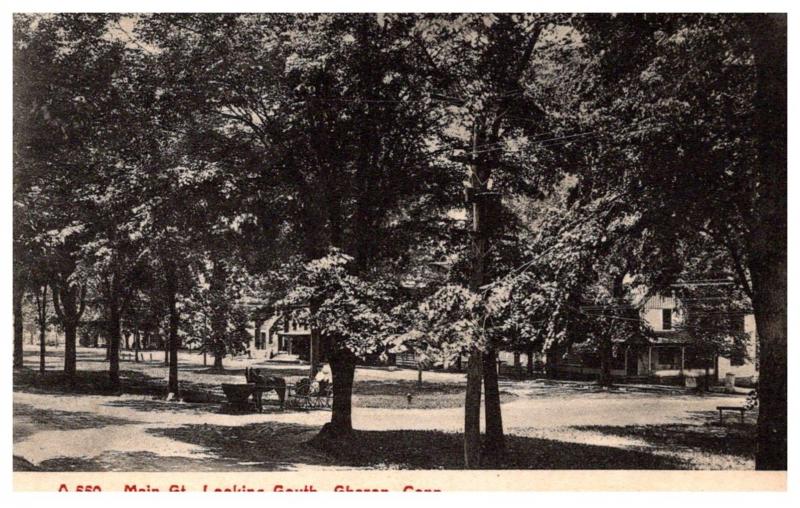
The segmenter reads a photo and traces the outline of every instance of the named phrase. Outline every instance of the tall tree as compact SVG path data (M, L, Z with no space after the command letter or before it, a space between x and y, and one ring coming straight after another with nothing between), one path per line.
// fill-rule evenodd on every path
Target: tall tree
M124 66L120 65L125 45L109 36L109 24L117 17L110 15L58 14L45 16L16 16L15 21L15 165L19 170L15 175L21 195L25 188L39 190L45 198L41 203L50 222L45 226L52 240L59 242L53 258L55 273L52 283L57 312L66 332L65 372L72 377L75 369L75 332L83 307L81 303L88 282L79 268L89 245L105 245L102 240L91 242L94 233L104 229L98 219L105 220L106 232L115 226L108 215L95 213L104 199L115 193L124 194L104 177L112 167L118 172L122 166L117 156L130 138L123 119L125 107L120 91L125 88Z
M76 268L77 261L73 256L77 248L65 257L59 257L56 262L57 266L52 285L51 283L53 305L55 313L64 329L65 337L64 343L65 349L64 372L67 379L74 379L76 371L76 364L77 330L87 305L87 283L76 280L80 272Z
M541 141L553 140L545 134L554 132L546 111L542 106L542 98L547 96L545 82L551 81L549 72L555 62L553 50L566 40L561 34L569 18L562 16L484 15L422 16L414 26L415 43L420 49L420 62L441 104L439 142L457 149L452 155L463 164L473 221L472 272L469 281L470 290L477 293L502 270L492 269L488 256L493 237L502 236L502 222L498 220L499 192L510 193L524 188L529 193L541 192L539 185L557 173L545 164L548 150ZM495 373L496 345L489 342L483 352L475 348L470 352L465 413L465 457L468 467L476 467L480 462L479 430L480 412L480 383L483 378L486 396L486 439L484 450L485 464L502 463L505 448L500 413L499 392Z
M355 259L334 249L327 256L299 265L292 265L283 271L295 273L291 279L288 293L274 305L284 311L296 309L294 314L311 328L319 330L331 366L334 396L331 421L324 426L320 434L320 438L336 438L347 437L352 431L351 396L357 358L368 354L382 351L393 328L390 310L394 302L392 285L384 281L367 281L358 276Z
M203 117L212 128L203 133L204 146L226 167L234 169L225 185L239 196L236 213L249 212L254 220L243 221L242 229L251 249L245 256L255 270L268 270L298 254L308 261L325 256L332 246L352 255L358 275L369 281L376 271L389 269L409 246L386 232L408 222L399 211L418 201L429 183L424 177L430 174L421 137L427 127L425 106L418 101L419 92L406 77L415 78L413 57L403 42L411 17L399 17L391 22L376 15L265 15L187 16L159 15L143 20L137 31L147 42L162 48L161 61L173 79L167 93L176 95L184 111ZM341 360L331 366L340 386L334 389L340 398L349 396L357 354L341 352ZM337 404L337 422L349 422L349 400Z
M625 15L615 17L588 16L582 20L585 50L595 57L588 69L595 77L582 95L595 114L586 126L596 134L582 146L596 155L598 164L581 172L581 188L586 194L607 191L622 195L640 217L642 239L661 251L662 263L680 258L674 254L678 239L702 243L707 237L727 251L741 288L752 299L762 360L773 366L760 373L757 469L786 469L786 17L778 15ZM676 269L666 269L665 275L678 273Z

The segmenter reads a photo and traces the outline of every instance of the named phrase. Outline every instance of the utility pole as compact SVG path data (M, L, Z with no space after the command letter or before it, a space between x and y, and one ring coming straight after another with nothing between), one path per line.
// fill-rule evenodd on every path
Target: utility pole
M481 161L478 151L479 141L476 129L472 137L473 145L470 163L469 181L465 193L467 203L472 205L472 253L473 259L470 289L473 293L478 294L485 282L486 260L499 195L491 190L487 165ZM481 454L480 443L480 419L481 385L484 376L489 375L495 381L489 386L496 386L496 373L494 362L495 355L491 351L485 359L484 354L477 346L473 346L470 351L467 369L467 385L465 407L465 440L464 444L465 464L467 468L479 467ZM487 418L487 435L498 436L498 429L494 427L499 426L499 435L502 436L502 425L500 420L499 407L495 408L487 392L487 417L491 413L492 418ZM502 453L502 443L494 443L489 446L498 445L498 452ZM491 419L493 429L488 428ZM491 363L487 368L486 359Z

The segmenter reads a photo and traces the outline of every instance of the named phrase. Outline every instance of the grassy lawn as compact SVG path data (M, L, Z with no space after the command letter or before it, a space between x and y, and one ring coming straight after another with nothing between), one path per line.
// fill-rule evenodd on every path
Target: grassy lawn
M151 376L139 370L124 369L120 371L121 389L117 392L110 387L107 371L79 371L73 383L67 383L62 372L48 370L43 377L37 371L24 369L14 372L14 385L16 390L35 393L89 395L110 395L127 394L148 396L157 399L163 399L167 393L166 379ZM358 407L400 409L406 408L433 409L460 407L464 404L464 388L463 384L424 382L420 385L413 381L361 381L355 380L353 394L353 406ZM182 395L188 402L206 402L218 405L225 400L220 383L216 382L221 376L224 382L244 382L244 369L233 369L220 372L204 368L199 370L181 371L183 379L181 383ZM287 377L308 374L306 369L268 369L271 375L281 375ZM501 402L512 401L517 396L505 391L501 393ZM271 392L264 395L270 402L276 402L276 396ZM410 393L412 402L407 401Z
M354 407L397 409L412 408L425 409L437 409L463 407L465 396L465 384L426 382L419 384L415 381L394 380L392 381L358 381L354 384L353 397ZM505 403L515 399L517 395L501 390L501 402ZM409 394L411 398L410 403L408 398Z

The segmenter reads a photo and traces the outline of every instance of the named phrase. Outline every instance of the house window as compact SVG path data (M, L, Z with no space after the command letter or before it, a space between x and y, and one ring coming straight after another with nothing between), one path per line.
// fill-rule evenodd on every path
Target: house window
M657 368L660 369L676 370L680 369L680 350L675 348L658 348L657 362Z
M261 332L261 343L260 345L263 349L266 343L266 332Z
M672 330L672 309L662 309L662 330Z

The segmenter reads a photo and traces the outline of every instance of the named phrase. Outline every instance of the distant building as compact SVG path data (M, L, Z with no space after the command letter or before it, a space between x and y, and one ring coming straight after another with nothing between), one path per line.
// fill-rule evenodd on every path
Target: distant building
M250 349L253 356L270 359L282 356L288 359L292 357L304 361L310 361L311 331L298 317L298 310L284 310L269 314L266 318L256 320Z
M731 326L731 334L737 326L748 335L746 355L735 358L727 358L717 354L709 366L708 357L698 354L692 327L685 326L688 314L692 312L691 306L682 304L678 297L657 295L645 298L638 308L640 318L649 330L649 338L633 337L624 343L615 345L611 373L614 377L632 379L641 378L655 381L705 375L706 367L716 380L729 373L733 374L740 383L756 381L758 377L757 342L754 315L750 312L743 312L734 316L731 322L742 322ZM596 353L586 351L582 344L575 343L553 363L555 376L595 377L600 375L600 360Z

